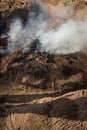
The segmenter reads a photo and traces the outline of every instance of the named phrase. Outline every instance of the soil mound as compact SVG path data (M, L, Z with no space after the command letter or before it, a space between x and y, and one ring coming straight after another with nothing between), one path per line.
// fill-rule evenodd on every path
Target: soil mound
M1 84L8 83L9 85L12 84L20 84L26 86L26 88L39 88L45 90L45 89L49 89L52 91L58 91L60 92L77 90L78 89L86 89L87 85L87 78L86 80L87 74L87 56L84 54L80 52L75 54L65 55L58 55L60 56L55 55L51 55L44 52L45 53L41 53L39 52L38 54L33 52L34 53L26 52L22 52L22 49L21 49L14 52L9 55L5 56L5 57L0 59L1 64L0 69L0 82Z

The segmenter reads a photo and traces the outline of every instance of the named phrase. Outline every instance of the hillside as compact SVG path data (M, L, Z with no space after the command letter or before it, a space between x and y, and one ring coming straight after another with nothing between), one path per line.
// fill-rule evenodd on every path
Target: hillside
M39 25L44 25L43 20L49 23L47 28L49 32L56 33L53 29L58 30L55 28L70 19L85 21L83 20L87 18L87 5L86 1L77 1L79 0L72 1L50 0L43 0L44 4L43 5L41 0L40 0L38 5L34 0L32 4L31 0L2 0L0 3L0 12L3 18L3 23L8 31L10 26L12 26L14 30L9 34L13 33L12 37L16 47L10 52L8 50L4 50L5 54L0 54L0 94L3 98L2 100L0 96L0 130L87 130L87 58L86 47L83 47L83 49L77 52L65 54L61 54L49 53L49 51L45 51L39 50L39 46L37 46L37 42L41 39L34 39L41 27L45 27ZM18 21L19 25L23 24L22 31L20 28L22 27L17 26L21 31L19 36L19 33L15 36L16 30L14 24L10 25L12 21L17 18L19 18L22 20L22 24ZM45 15L44 19L34 19L35 23L33 24L28 24L27 21L31 20L33 22L30 15L34 13L36 18L43 11ZM26 44L25 41L29 41L25 39L27 34L34 37L32 38L35 40L25 46L21 46L21 41L24 41L23 45ZM8 49L10 45L11 47L10 35L8 38ZM18 38L16 42L14 39L14 36ZM51 16L52 21L48 22ZM48 36L46 40L50 38ZM81 43L82 46L85 43ZM71 37L72 41L73 44L73 39ZM40 5L42 7L40 10ZM33 33L37 33L34 35ZM56 12L59 11L60 13ZM29 31L27 30L32 29ZM29 27L27 25L26 27L27 23Z

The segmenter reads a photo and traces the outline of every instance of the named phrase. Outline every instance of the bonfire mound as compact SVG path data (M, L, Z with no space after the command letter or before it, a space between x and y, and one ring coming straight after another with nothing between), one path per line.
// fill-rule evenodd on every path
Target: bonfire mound
M52 91L56 91L60 92L71 91L79 89L86 89L87 87L87 56L84 54L80 52L80 53L71 54L67 55L51 55L44 52L44 53L39 52L37 55L37 53L23 52L22 49L20 49L14 52L9 55L5 56L5 57L0 59L1 64L0 69L0 84L4 84L7 83L8 85L13 84L18 84L26 86L26 88L37 88L44 89L42 90L48 89Z

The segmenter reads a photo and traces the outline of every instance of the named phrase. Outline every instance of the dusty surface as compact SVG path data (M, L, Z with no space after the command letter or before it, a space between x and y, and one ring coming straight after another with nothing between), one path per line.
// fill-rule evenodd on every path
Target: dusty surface
M41 55L37 56L36 54L23 53L19 50L3 58L1 58L0 75L0 94L5 96L4 97L4 103L0 103L0 126L1 130L36 130L73 130L71 129L78 130L86 130L87 128L87 78L86 80L87 74L87 56L81 52L79 53L63 56L53 56L53 58L49 56L47 61L45 58L41 58Z
M27 88L37 88L45 90L45 89L49 89L52 91L64 92L68 91L72 91L78 89L82 89L87 87L87 55L86 55L83 53L79 53L67 55L59 55L61 56L50 55L44 54L47 55L47 60L46 57L40 54L39 55L32 53L32 54L28 52L23 53L21 49L19 50L14 52L7 56L3 58L1 58L0 75L0 80L2 84L3 84L7 83L8 85L15 84L23 85Z
M34 0L1 0L0 5L0 12L2 13L3 19L3 24L8 26L8 25L12 20L14 17L18 17L22 19L21 20L25 23L26 23L29 15L29 12L33 11L37 13L38 11L37 7L32 4L32 1L36 1ZM60 7L61 7L61 10L63 6L63 10L62 14L65 15L66 9L67 7L68 11L69 18L79 19L81 20L86 18L87 16L86 9L87 11L87 4L86 0L62 0L64 1L58 0L59 1L55 0L39 0L39 2L43 1L48 8L50 13L53 17L56 17L55 12L55 6ZM61 18L64 19L68 19L66 18ZM65 7L65 12L64 10Z
M0 95L3 95L4 101L0 105L0 130L87 130L87 55L81 52L75 53L75 54L55 56L53 55L49 55L45 54L45 56L35 54L35 53L30 54L29 52L23 53L20 49L4 57L0 56ZM28 10L30 6L30 1L6 0L4 1L2 0L0 4L0 10L3 14L3 19L4 17L5 24L8 23L9 19L17 15L21 17L26 22L28 14L27 8ZM77 19L84 19L87 15L85 12L87 8L86 2L74 1L68 1L70 2L63 1L61 4L61 1L49 0L50 1L44 0L49 8L51 14L54 18L54 12L51 12L55 5L64 6L68 5L74 8L74 13L70 16Z
M7 95L4 104L0 105L0 128L2 130L25 130L64 130L73 130L71 129L78 130L86 130L87 128L87 91L81 90L82 91L77 91L69 93L65 94L67 95L58 96L58 93L28 93L26 94L22 92L20 96L20 93L18 96L17 94L13 95Z

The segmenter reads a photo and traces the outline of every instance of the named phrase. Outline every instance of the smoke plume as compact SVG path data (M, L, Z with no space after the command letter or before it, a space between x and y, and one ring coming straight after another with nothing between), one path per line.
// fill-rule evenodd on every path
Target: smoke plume
M65 54L72 53L80 51L86 47L87 47L87 35L86 37L87 31L87 20L84 21L84 22L72 20L70 20L66 23L61 25L59 28L47 31L47 32L41 35L39 39L42 47L41 46L42 50L44 50L50 53L61 54Z
M33 1L32 5L37 6L38 4L39 8L39 12L37 16L36 13L36 12L31 11L29 15L29 18L25 26L24 27L20 19L17 19L12 22L10 27L9 36L9 50L14 50L21 47L26 48L26 46L31 44L33 40L38 39L39 39L41 46L41 51L45 51L49 53L59 54L63 54L74 53L79 51L82 50L87 47L86 42L87 44L87 35L86 37L87 31L87 20L83 21L77 21L72 19L74 14L74 7L70 6L61 7L55 6L48 7L46 4L38 0L37 1Z

